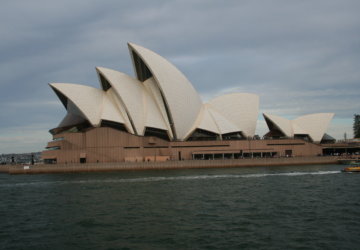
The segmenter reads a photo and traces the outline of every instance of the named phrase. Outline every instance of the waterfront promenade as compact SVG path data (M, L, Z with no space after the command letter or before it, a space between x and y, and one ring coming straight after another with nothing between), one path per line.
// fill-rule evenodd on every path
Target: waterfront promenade
M295 157L273 158L234 159L218 160L196 160L176 161L154 162L127 162L109 163L67 164L42 164L30 166L18 165L0 165L0 172L12 174L29 174L52 173L64 173L87 172L109 172L113 171L146 170L178 169L203 168L223 168L269 166L309 165L316 164L335 164L339 163L338 157L332 156L325 156L321 157Z

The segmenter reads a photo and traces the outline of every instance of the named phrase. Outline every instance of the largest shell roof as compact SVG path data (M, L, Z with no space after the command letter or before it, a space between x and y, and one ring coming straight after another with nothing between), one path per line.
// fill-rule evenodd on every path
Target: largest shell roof
M258 95L243 93L236 93L220 96L204 104L191 83L176 67L164 58L150 50L132 43L128 43L130 53L136 77L132 77L118 71L101 67L96 68L102 89L77 84L65 83L50 83L51 87L58 96L67 110L67 114L57 128L66 127L86 120L94 127L100 127L103 121L108 121L123 124L128 133L143 136L147 127L166 131L171 140L186 140L195 130L200 129L216 134L220 136L231 133L240 133L246 137L254 136L258 114L259 100Z

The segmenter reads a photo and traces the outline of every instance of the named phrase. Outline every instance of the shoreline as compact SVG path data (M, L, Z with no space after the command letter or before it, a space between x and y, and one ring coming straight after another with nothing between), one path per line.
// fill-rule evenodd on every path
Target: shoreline
M106 163L92 163L82 164L78 163L74 164L50 164L30 165L28 169L25 164L19 165L0 165L0 172L11 174L38 174L61 173L101 172L130 171L153 170L185 169L202 168L224 168L247 167L264 167L292 165L302 165L325 164L339 164L341 160L337 157L331 156L318 156L314 157L301 157L279 158L264 158L242 159L212 160L193 160L177 161L155 162L128 162Z

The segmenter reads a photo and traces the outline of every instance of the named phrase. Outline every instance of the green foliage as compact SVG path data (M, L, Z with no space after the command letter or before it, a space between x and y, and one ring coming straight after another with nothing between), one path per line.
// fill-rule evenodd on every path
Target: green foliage
M360 138L360 115L358 114L354 114L354 122L353 126L354 138Z

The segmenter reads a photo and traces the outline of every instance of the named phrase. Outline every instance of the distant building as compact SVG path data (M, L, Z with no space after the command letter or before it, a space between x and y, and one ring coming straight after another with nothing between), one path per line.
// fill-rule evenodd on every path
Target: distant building
M333 114L313 114L290 121L276 116L264 115L270 131L266 136L267 140L253 140L255 133L259 107L259 98L256 94L234 93L217 97L204 104L189 80L173 65L165 59L152 51L137 45L130 43L128 45L136 76L135 78L111 69L96 67L101 89L82 85L66 83L51 83L50 85L67 110L67 114L57 127L51 130L54 140L49 142L42 156L46 163L150 161L231 158L251 157L300 156L318 155L322 153L321 145L313 143L321 141Z
M35 164L41 162L41 152L33 152L31 153L19 153L5 154L1 154L0 157L0 164Z

